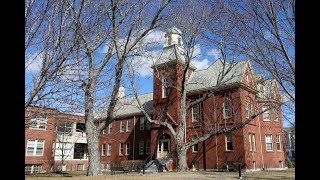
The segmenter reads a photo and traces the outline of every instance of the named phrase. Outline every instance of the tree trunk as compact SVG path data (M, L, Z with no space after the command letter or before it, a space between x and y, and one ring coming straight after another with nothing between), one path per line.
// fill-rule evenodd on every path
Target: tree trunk
M178 145L177 149L178 161L178 171L188 171L189 169L187 163L187 149L181 145Z
M87 173L87 176L93 176L102 175L100 162L99 147L99 143L98 134L95 132L92 133L87 133L87 134L88 152L90 156L89 157L89 165Z

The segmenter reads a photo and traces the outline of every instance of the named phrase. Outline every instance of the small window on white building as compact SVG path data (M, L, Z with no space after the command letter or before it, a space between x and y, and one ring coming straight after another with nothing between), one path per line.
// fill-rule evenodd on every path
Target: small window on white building
M162 81L162 98L166 98L168 95L168 85L167 78L163 78Z
M266 149L268 151L272 151L273 150L272 135L271 134L267 134L265 135Z
M224 119L231 118L232 116L232 106L231 101L232 100L228 99L224 101L223 106L223 111Z
M60 120L59 122L58 120L57 127L57 133L59 134L72 135L72 130L73 122L68 121L64 121Z
M192 122L198 122L199 120L199 104L198 104L192 107Z
M264 110L263 115L263 120L266 121L270 121L269 116L269 110L265 111L266 109L270 109L269 108L268 106L263 106L263 112Z
M139 144L139 155L143 155L144 153L144 141L140 141Z
M140 117L140 130L144 130L145 126L145 117Z
M107 156L111 156L112 148L111 144L108 144L107 149Z
M225 135L226 143L226 150L229 151L233 150L233 144L232 137L232 133L228 133Z
M27 145L27 149L26 156L41 156L43 155L44 145L44 140L28 140Z
M120 121L120 133L123 132L124 132L125 128L124 121L122 121L124 120Z
M41 129L45 130L47 125L47 119L45 118L33 118L35 119L31 119L30 122L30 128L35 129Z

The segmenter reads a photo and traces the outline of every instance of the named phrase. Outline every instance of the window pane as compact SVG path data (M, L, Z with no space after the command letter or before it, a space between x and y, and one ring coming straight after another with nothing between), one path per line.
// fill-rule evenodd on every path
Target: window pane
M30 165L26 165L25 168L25 174L31 174L32 166Z

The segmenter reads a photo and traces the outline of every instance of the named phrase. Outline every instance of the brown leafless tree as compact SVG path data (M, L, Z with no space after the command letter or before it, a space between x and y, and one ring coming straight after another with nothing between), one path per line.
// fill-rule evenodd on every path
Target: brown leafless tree
M182 31L183 46L181 52L181 56L184 62L182 78L176 82L168 80L167 81L164 86L172 91L178 92L178 98L176 99L179 103L178 119L174 122L167 120L170 119L167 115L167 107L160 107L159 112L150 116L141 103L138 96L138 91L134 84L135 73L133 67L129 67L131 76L131 84L139 107L149 122L158 125L165 127L169 129L176 144L176 152L178 160L178 171L185 171L189 169L187 163L187 151L194 145L204 141L214 136L231 132L244 127L259 115L272 108L279 106L279 102L273 103L269 103L269 108L261 111L261 104L255 104L253 109L249 118L242 119L240 108L241 105L234 109L235 112L233 125L220 126L220 129L214 128L214 125L207 125L202 127L206 133L199 135L193 139L187 139L186 134L187 114L190 113L191 109L212 97L217 96L221 96L221 90L225 88L228 83L232 82L234 78L238 78L238 74L234 73L234 68L237 68L237 63L231 55L229 59L227 51L227 45L224 38L220 43L220 51L223 56L223 60L218 60L222 65L220 69L217 69L218 73L217 79L211 79L211 81L216 81L214 86L206 88L195 98L187 94L187 86L191 85L188 79L188 70L191 65L193 60L197 56L194 54L200 35L205 31L206 19L209 11L203 11L200 13L197 11L187 17L180 14L175 11L175 20L171 20L176 24L179 24L183 32ZM162 82L162 78L166 72L161 71L154 65L154 78L156 78ZM196 5L189 2L182 9L192 8ZM202 121L214 121L218 122L218 119L205 119ZM198 85L202 84L207 82L198 81ZM169 65L163 68L168 70L170 69ZM197 6L202 3L196 2ZM222 96L228 96L228 93Z

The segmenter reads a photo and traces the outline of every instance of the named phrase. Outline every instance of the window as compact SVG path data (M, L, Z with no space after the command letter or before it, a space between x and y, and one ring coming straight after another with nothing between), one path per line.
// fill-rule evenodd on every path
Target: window
M70 155L73 153L71 152L73 145L73 143L64 143L58 142L56 143L55 154L55 160L58 159L56 160L60 159L58 160L65 159L63 160L68 159L72 159L72 157Z
M147 142L146 143L146 154L150 154L151 152L150 145L150 141L149 141Z
M249 84L249 76L250 75L246 74L246 83Z
M255 134L252 134L252 139L253 151L256 151L256 147Z
M178 45L181 46L182 45L182 41L181 37L178 37Z
M73 159L85 159L89 158L87 156L87 149L88 147L86 143L74 143L74 146ZM104 154L105 156L105 151Z
M131 128L131 120L127 120L127 123L126 132L130 132Z
M58 121L57 128L57 133L59 134L72 135L72 128L73 122L65 121Z
M171 36L168 36L168 45L171 45L172 41L172 40Z
M126 145L126 155L129 155L130 153L130 142L127 142Z
M45 118L33 118L35 119L31 119L30 122L30 128L35 129L46 129L47 121L47 119Z
M109 125L109 129L108 127L109 133L108 131L109 135L112 131L112 123L113 125L112 121Z
M106 144L102 144L102 146L101 155L104 156L106 155Z
M40 173L41 171L41 169L42 165L25 165L25 174Z
M199 104L198 104L193 107L192 108L192 122L198 122L199 118Z
M76 126L76 132L85 132L85 123L77 123Z
M276 135L276 143L277 151L281 151L281 146L280 139L280 135Z
M256 169L256 163L257 162L253 161L253 169Z
M77 171L83 171L84 169L84 164L77 164Z
M281 161L277 162L279 163L279 168L283 168L283 162Z
M144 153L144 141L140 141L142 142L139 142L139 155L143 155Z
M251 138L251 134L250 132L248 138L249 136L249 150L252 151L252 143Z
M192 152L198 152L198 143L194 145L192 147ZM192 141L196 140L197 137L195 135L192 139Z
M266 150L268 151L272 151L273 149L272 139L272 135L270 134L266 134L268 135L265 135L266 146Z
M44 140L28 140L27 145L27 149L26 156L41 156L43 155L44 145Z
M226 150L229 151L233 150L232 135L232 133L229 133L225 135L226 137Z
M151 123L147 120L145 120L145 126L146 130L150 130L151 128Z
M223 102L224 109L223 113L224 117L224 119L230 118L232 115L231 101L229 100L225 100L224 104Z
M273 113L274 111L274 121L278 121L278 111L275 107Z
M120 133L123 132L124 132L125 127L124 122L125 121L120 121Z
M251 116L252 106L251 102L248 102L247 100L245 109L246 113L246 117L248 120Z
M264 121L269 121L269 110L265 111L266 109L270 108L267 106L263 106L263 111L264 111L266 112L263 112L263 117Z
M121 155L121 157L124 153L122 152L124 152L123 143L119 143L119 155Z
M291 152L292 158L295 158L295 151L293 149Z
M168 96L168 88L167 85L168 87L167 78L163 78L162 83L162 97L165 98Z
M106 130L104 129L102 132L102 134L106 134Z
M145 117L140 117L140 130L144 130L144 125L145 127L144 120L145 122Z
M108 152L107 150L107 156L111 156L111 152L112 148L111 144L108 144L107 148Z

